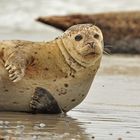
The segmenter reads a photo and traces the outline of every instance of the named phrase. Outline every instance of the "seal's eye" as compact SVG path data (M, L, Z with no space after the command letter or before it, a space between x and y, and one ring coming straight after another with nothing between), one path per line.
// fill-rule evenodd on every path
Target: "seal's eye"
M99 34L96 33L94 36L94 38L99 39Z
M75 36L75 40L78 41L82 40L84 38L79 34Z

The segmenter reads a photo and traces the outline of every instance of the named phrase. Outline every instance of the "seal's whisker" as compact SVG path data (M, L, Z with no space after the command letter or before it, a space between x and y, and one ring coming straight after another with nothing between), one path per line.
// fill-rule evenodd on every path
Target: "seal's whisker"
M111 45L104 45L104 54L111 55L111 49L114 47Z
M104 48L110 49L114 47L111 45L104 45Z
M112 55L104 50L103 53L107 55Z

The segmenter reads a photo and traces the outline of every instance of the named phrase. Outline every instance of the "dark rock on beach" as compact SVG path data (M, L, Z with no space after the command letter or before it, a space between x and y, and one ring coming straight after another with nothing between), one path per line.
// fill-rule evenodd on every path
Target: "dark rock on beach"
M116 53L135 54L140 54L140 11L136 11L132 12L120 12L112 13L114 12L109 13L93 14L78 14L62 16L54 16L44 17L40 17L36 20L38 21L45 24L53 26L64 31L71 26L75 24L86 23L91 23L98 26L102 31L104 36L105 50L109 49L111 53Z

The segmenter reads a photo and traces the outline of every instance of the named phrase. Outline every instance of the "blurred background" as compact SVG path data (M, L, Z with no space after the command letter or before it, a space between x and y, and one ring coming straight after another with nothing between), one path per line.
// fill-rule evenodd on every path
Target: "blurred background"
M76 13L87 13L91 14L96 13L114 11L129 11L140 10L140 0L85 0L87 1L81 0L26 0L0 0L0 39L15 39L38 40L48 40L52 39L60 34L61 32L53 28L39 23L34 20L40 16L61 15L71 14Z

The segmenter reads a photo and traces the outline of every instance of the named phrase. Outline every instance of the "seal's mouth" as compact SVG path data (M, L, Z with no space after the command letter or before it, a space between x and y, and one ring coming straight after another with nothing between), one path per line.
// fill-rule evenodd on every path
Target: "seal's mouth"
M80 52L81 55L85 57L90 56L94 57L98 55L98 53L94 51L87 51L85 52Z
M83 57L95 57L99 55L99 54L95 52L91 52L87 54Z
M96 55L98 53L92 52L91 52L86 55Z

